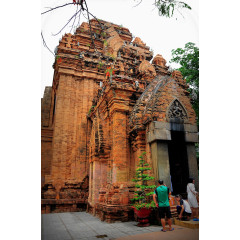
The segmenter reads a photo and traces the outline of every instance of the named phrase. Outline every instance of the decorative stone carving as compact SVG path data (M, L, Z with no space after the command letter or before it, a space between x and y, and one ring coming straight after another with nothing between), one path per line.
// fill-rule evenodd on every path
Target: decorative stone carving
M150 75L154 77L156 76L156 72L154 68L151 64L151 63L146 60L143 60L139 67L139 69L138 69L140 73L146 75Z
M66 36L66 40L67 42L66 47L71 48L72 40L72 34L69 33L64 36Z
M175 70L175 71L172 72L172 77L177 80L177 79L181 79L182 81L183 77L180 71Z
M110 38L107 39L107 44L109 52L112 52L112 55L115 57L117 57L119 49L124 45L124 41L121 38L117 32L118 31L115 31L113 26L111 26L111 27L107 29L108 34L109 32Z
M163 55L157 54L154 58L152 62L152 63L162 67L165 67L166 65L166 60L161 56Z
M139 45L146 46L146 44L138 37L137 36L133 42L133 44L138 44Z
M168 111L168 118L171 119L178 118L183 120L187 119L187 114L184 108L178 100L177 99L173 101Z

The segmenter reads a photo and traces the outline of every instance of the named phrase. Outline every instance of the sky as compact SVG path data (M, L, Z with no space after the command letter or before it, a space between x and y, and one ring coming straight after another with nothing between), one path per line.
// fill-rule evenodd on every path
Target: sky
M143 0L137 7L136 5L140 2L137 0L88 0L87 2L89 11L96 17L128 28L134 37L140 37L143 42L153 50L154 55L161 54L167 61L167 65L171 65L174 69L179 65L168 63L171 59L171 49L183 48L187 42L192 42L199 46L198 0L186 0L185 2L191 6L193 10L183 9L181 11L182 15L176 11L176 13L173 18L160 17L156 8L153 4L155 0ZM70 5L42 15L41 29L45 40L48 46L53 53L63 34L70 32L72 24L69 24L61 33L56 36L51 35L57 33L67 22L76 11L76 5ZM51 86L53 78L53 70L52 65L54 61L54 57L42 44L41 51L41 95L43 96L45 86ZM41 5L42 12L43 12L49 9L46 7L53 7L65 4L67 2L71 2L71 0L42 0ZM88 20L81 15L80 24Z

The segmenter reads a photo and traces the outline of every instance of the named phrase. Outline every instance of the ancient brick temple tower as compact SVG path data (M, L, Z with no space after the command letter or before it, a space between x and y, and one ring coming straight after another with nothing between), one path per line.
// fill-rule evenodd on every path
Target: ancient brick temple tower
M95 20L91 20L91 32L89 24L84 23L77 29L75 35L67 34L63 36L56 51L57 57L53 66L55 70L52 87L46 87L42 103L42 212L75 211L86 208L90 212L97 215L103 220L110 221L119 220L126 221L130 218L131 210L129 199L134 191L131 180L134 176L136 166L141 153L145 150L147 160L153 168L152 174L158 179L164 179L166 184L173 187L173 193L181 193L186 191L186 185L188 177L194 177L198 188L198 170L194 145L198 140L198 133L194 111L191 105L186 83L180 72L176 71L169 73L165 59L160 55L156 55L150 64L153 54L140 38L132 39L132 35L128 29L111 23L100 20L101 25ZM94 44L90 41L92 36Z

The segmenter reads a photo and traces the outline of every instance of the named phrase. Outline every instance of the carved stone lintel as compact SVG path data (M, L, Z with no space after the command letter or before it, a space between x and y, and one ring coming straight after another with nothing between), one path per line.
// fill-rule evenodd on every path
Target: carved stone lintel
M173 101L168 111L168 117L169 119L173 119L177 118L183 120L184 120L188 119L186 110L184 108L178 100L177 99Z

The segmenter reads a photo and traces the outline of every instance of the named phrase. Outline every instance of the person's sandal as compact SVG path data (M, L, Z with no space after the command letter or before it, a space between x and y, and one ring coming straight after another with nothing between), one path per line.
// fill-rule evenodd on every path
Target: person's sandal
M161 229L161 231L166 232L166 230Z
M168 231L173 231L175 229L173 228L170 230Z

